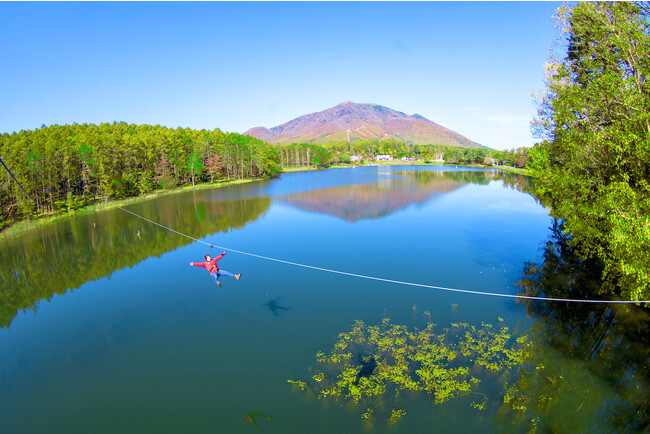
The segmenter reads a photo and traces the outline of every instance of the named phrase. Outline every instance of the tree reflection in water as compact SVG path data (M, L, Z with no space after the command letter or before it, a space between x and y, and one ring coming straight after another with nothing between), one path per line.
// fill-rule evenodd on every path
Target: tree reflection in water
M522 431L565 432L628 432L647 431L650 426L650 317L647 307L628 305L524 301L528 315L536 319L529 335L535 347L528 367L523 369L521 379L510 388L500 413L500 422L506 430L512 430L513 420ZM543 262L539 264L530 263L525 266L523 279L517 284L523 289L522 295L584 299L604 299L608 296L602 293L602 265L596 260L580 260L563 232L561 222L554 222L552 239L546 245Z
M109 276L115 271L134 266L150 256L158 256L182 246L190 244L192 240L171 233L118 210L111 210L68 220L30 232L19 238L7 241L0 252L0 327L9 327L19 310L37 310L38 302L71 289L75 289L87 282ZM207 235L239 228L257 219L267 211L272 199L263 196L229 201L213 201L197 195L175 195L141 203L132 208L140 215L195 238L202 238Z

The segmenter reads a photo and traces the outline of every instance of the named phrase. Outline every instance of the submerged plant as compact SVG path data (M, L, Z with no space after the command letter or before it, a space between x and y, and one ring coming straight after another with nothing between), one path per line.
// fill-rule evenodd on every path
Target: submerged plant
M396 422L403 416L406 414L406 410L398 410L392 409L390 419L389 417L388 424L392 424Z
M392 324L387 317L380 325L370 326L361 321L356 321L349 332L340 333L329 355L319 351L315 358L319 366L309 382L288 380L303 390L310 390L320 399L343 399L358 403L363 400L381 408L382 399L393 396L396 400L402 391L425 392L434 404L442 404L458 396L473 393L482 396L481 401L469 404L480 411L488 404L486 395L473 391L485 376L498 376L513 367L523 363L527 339L524 335L514 340L501 320L499 329L485 323L479 328L463 323L455 323L441 332L435 332L435 324L428 321L429 316L424 313L427 324L424 329L410 331L406 326ZM388 420L391 425L405 414L405 410L393 410ZM372 405L361 417L367 420L374 414Z

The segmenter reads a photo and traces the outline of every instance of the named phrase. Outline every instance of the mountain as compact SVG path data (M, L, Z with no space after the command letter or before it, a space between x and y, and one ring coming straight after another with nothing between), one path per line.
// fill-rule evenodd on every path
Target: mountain
M380 139L392 139L414 144L436 144L467 147L483 147L483 146L418 114L410 115L376 104L359 104L347 101L332 108L320 112L304 115L273 128L257 127L250 129L243 134L252 136L271 143L315 143L320 144L335 141L348 141Z

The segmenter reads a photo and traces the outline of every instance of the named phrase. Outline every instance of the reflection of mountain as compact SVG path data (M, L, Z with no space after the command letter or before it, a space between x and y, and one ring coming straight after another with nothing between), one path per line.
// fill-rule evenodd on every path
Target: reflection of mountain
M435 197L458 189L470 182L476 182L469 173L479 173L481 178L485 179L486 172L452 172L430 171L396 172L395 174L404 176L383 176L379 178L377 184L368 184L336 187L289 195L282 200L293 206L312 212L322 213L338 217L350 222L356 222L360 220L381 218L391 214L412 204L421 203Z
M432 194L426 191L402 189L393 184L389 187L384 187L377 185L360 185L345 187L337 187L303 193L299 193L286 197L284 201L296 207L312 212L324 213L338 217L350 222L354 222L365 219L381 218L390 214L413 203L421 202L430 198Z
M130 267L151 256L157 256L191 243L190 239L176 235L118 210L113 210L72 219L31 232L22 237L6 241L0 251L0 327L8 327L19 310L34 309L39 300L48 299L55 294L64 294L69 288L76 288L89 281L101 278L126 267ZM271 202L270 198L264 197L251 198L234 201L214 202L186 194L169 196L131 206L128 209L149 219L198 239L210 234L244 226L266 212Z

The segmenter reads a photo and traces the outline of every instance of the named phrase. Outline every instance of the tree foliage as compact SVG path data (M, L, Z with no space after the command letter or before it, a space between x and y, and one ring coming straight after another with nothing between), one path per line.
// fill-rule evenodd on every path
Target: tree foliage
M351 163L350 156L355 155L372 161L379 154L390 155L396 159L407 157L433 161L438 160L441 156L446 163L465 164L491 164L490 159L499 164L505 164L516 166L520 158L526 156L527 149L523 148L515 150L498 152L487 148L468 148L435 144L427 145L415 145L396 140L378 140L361 140L349 142L331 142L323 145L298 143L276 146L281 166L308 166L327 167L333 163L342 163L347 164ZM525 157L521 162L521 167L525 166Z
M650 166L650 37L649 25L650 11L644 4L621 2L579 2L575 6L559 8L560 25L567 36L566 57L552 61L548 66L547 89L541 98L536 123L537 133L546 140L533 149L530 165L539 181L539 193L551 200L553 217L564 220L567 233L583 258L598 257L604 264L605 291L639 300L650 296L650 188L648 181Z
M84 204L139 195L157 188L169 188L189 183L213 181L220 178L234 179L251 178L267 175L276 175L279 171L277 154L272 146L255 138L234 133L224 133L216 129L211 131L182 128L174 129L158 126L116 123L57 125L17 133L0 135L0 155L30 196L26 195L7 173L0 175L0 203L2 214L0 227L11 221L33 216L33 198L40 213L66 212L76 209L79 201Z

